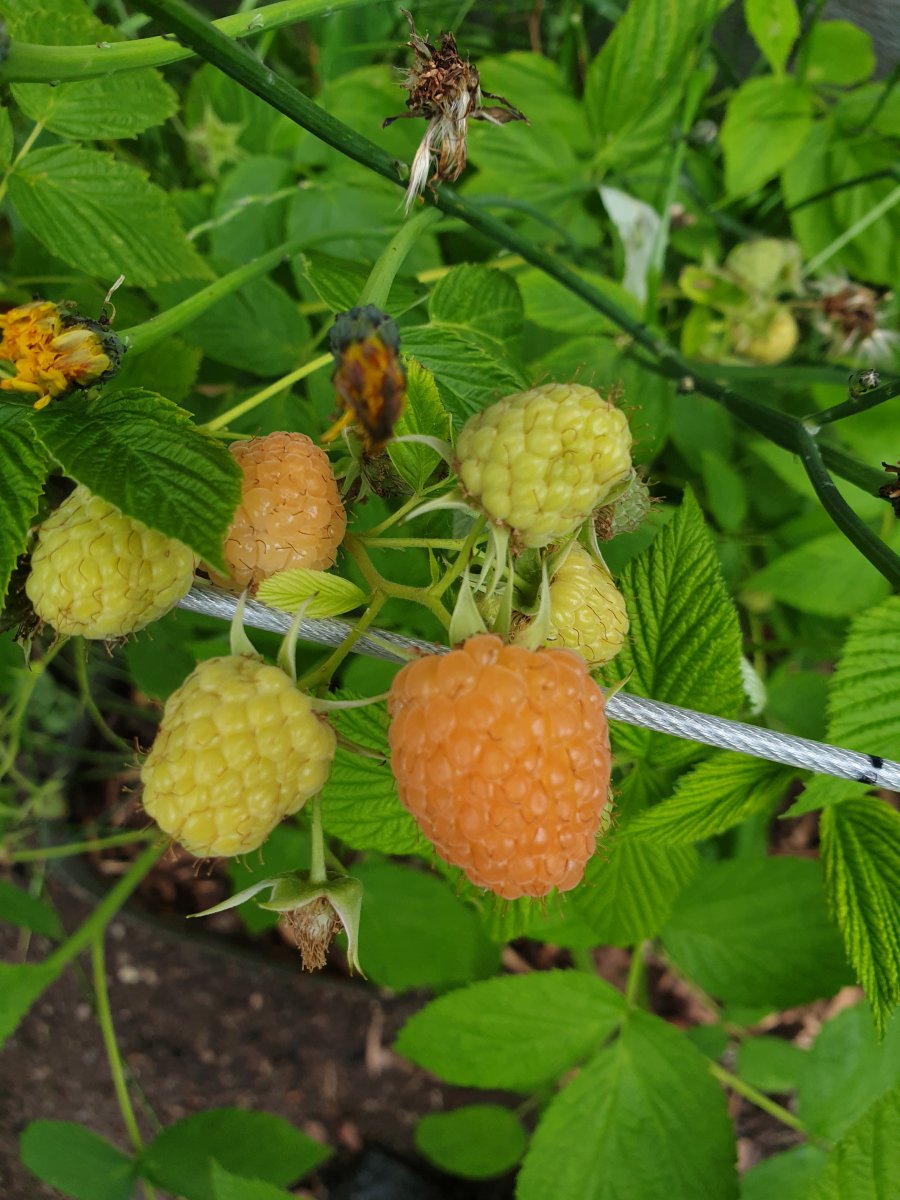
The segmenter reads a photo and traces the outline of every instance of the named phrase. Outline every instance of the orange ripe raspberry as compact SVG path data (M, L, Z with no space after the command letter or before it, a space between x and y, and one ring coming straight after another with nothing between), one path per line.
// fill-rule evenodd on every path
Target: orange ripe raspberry
M334 564L337 551L346 531L346 515L327 455L302 433L278 432L231 445L230 449L243 471L243 496L224 544L224 557L230 573L227 578L210 571L213 582L237 590L255 590L261 581L287 568L326 569Z
M396 676L388 700L392 765L402 802L443 859L461 868L471 882L508 899L546 896L554 887L562 892L576 887L592 854L608 802L611 759L603 695L590 677L585 661L570 651L507 646L496 635L479 635L445 656L430 656L407 664Z

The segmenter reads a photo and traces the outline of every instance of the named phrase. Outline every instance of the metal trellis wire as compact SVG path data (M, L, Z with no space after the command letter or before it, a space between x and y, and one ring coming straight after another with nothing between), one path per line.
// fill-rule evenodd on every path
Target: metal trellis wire
M874 756L628 694L624 689L608 696L606 710L610 719L692 741L893 791L900 791L900 763ZM447 653L449 648L387 631L373 630L370 637L364 634L354 643L353 652L391 661L403 661L409 650L420 653ZM239 598L212 586L194 586L180 603L181 609L230 621ZM302 619L299 630L301 640L336 647L354 630L351 622L333 619ZM244 613L244 625L272 632L286 633L292 623L292 615L248 598Z

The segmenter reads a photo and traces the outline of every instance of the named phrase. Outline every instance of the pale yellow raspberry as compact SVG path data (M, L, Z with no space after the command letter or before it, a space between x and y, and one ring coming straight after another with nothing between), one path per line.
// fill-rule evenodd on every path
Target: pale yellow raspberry
M153 747L142 769L144 808L162 829L198 857L234 856L258 849L284 817L296 812L325 785L337 740L331 727L314 714L309 700L280 669L249 657L233 655L204 660L168 700Z
M631 471L631 434L624 413L588 386L551 383L506 398L468 420L457 440L458 475L467 494L493 522L511 528L522 546L540 548L574 531Z
M118 638L140 629L164 615L189 591L198 559L187 546L121 513L119 509L80 485L41 525L25 589L37 615L61 634L97 639Z
M575 545L552 581L550 588L550 631L546 640L546 646L567 648L577 652L592 666L610 661L621 649L630 626L624 600L609 573L581 545Z

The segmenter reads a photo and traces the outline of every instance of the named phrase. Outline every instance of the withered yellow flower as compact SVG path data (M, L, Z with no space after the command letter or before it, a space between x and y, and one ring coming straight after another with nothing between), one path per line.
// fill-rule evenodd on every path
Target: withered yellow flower
M15 375L0 380L0 389L37 396L33 407L38 410L47 406L52 399L63 396L77 388L85 388L109 378L116 372L124 348L119 340L105 325L65 311L51 301L35 300L0 314L0 359L13 364Z

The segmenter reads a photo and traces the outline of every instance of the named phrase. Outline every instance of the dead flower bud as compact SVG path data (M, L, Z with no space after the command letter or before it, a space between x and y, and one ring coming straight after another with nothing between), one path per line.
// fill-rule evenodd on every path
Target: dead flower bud
M478 71L469 61L461 59L453 34L442 33L437 48L417 33L412 15L406 10L401 10L409 22L411 37L407 44L413 51L415 59L402 84L408 91L407 112L387 118L381 123L383 128L400 118L420 117L428 120L427 128L413 160L405 203L405 212L428 183L451 182L458 178L467 163L467 121L471 119L488 121L497 125L515 121L527 121L526 117L503 97L482 91ZM497 105L485 106L484 99L495 100Z
M12 363L16 374L0 380L0 388L35 396L33 407L39 410L47 406L52 399L65 396L76 388L86 388L111 378L116 372L124 347L105 322L96 322L67 311L51 301L35 300L0 314L0 358Z
M900 519L900 464L890 464L883 461L882 466L886 472L895 474L897 478L883 485L878 491L878 495L890 503L896 516Z
M404 407L406 395L406 373L399 354L399 334L394 320L373 305L364 305L338 315L330 332L330 346L336 360L332 381L346 411L321 439L326 443L334 440L343 428L354 421L361 428L367 454L378 454L390 438Z
M891 360L900 344L900 334L884 327L883 304L889 297L863 285L838 279L829 279L818 285L822 297L818 302L821 314L817 323L821 332L829 339L829 355L840 359L849 355L866 362L879 363Z

